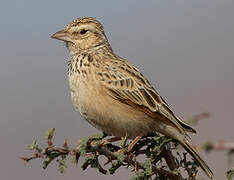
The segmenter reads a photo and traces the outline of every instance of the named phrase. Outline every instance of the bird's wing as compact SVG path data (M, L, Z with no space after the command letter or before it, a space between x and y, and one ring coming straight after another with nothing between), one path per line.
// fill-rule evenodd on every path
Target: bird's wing
M135 107L153 117L164 121L165 123L170 124L178 128L180 132L185 133L185 131L196 132L196 131L183 121L176 116L171 110L168 105L139 70L132 65L126 61L117 59L119 60L108 61L104 64L101 71L97 72L97 74L105 88L106 88L109 95L114 98L119 100L124 103L128 104Z

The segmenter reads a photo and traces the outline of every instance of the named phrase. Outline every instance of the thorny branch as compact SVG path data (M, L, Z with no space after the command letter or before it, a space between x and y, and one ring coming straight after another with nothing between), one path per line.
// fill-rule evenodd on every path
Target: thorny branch
M176 161L173 162L173 157L169 150L165 148L162 149L162 153L158 152L165 159L167 163L170 168L170 170L165 169L161 167L157 167L154 163L149 169L144 163L137 161L135 157L142 153L137 153L137 149L144 147L145 143L149 142L149 138L152 138L152 134L145 138L145 142L143 141L136 145L135 151L130 153L126 153L125 147L122 147L110 144L104 145L100 141L103 137L98 136L93 138L93 137L88 139L84 139L76 149L70 149L67 144L66 139L62 147L57 147L53 145L52 138L53 136L50 134L54 134L54 129L51 129L47 136L47 147L43 149L40 149L35 141L32 144L29 148L34 151L33 156L29 157L21 157L21 159L25 161L25 165L30 161L34 159L44 159L43 166L45 169L49 164L50 162L59 157L63 157L71 155L75 161L77 163L80 156L84 156L84 147L85 149L85 154L86 158L93 156L97 156L104 155L108 160L105 165L111 163L113 172L122 165L126 167L130 166L135 170L136 174L141 172L138 170L148 171L151 167L152 169L150 173L167 179L183 180L182 176L178 173L172 172L177 168ZM101 173L105 174L108 172L98 163L96 167ZM81 168L85 169L90 165L91 165L90 161L85 161ZM164 138L164 141L167 142L171 141L170 139ZM117 160L117 166L112 162ZM156 137L162 141L163 139L160 137ZM144 151L147 152L147 150Z
M66 139L61 147L55 146L52 141L54 135L55 129L51 128L46 134L47 147L43 148L39 147L35 139L29 147L29 149L33 151L33 155L29 157L21 157L25 164L34 159L43 159L43 168L45 169L51 162L55 160L59 163L58 168L61 173L65 171L67 157L70 156L75 164L77 164L81 156L85 159L81 167L84 171L87 167L96 168L103 174L107 174L107 171L99 161L100 155L108 159L104 166L109 165L109 174L114 174L118 168L123 167L132 168L135 173L135 177L130 180L167 179L180 180L191 179L195 179L198 169L196 162L186 157L188 153L182 153L182 156L177 150L177 143L171 139L164 136L160 136L153 132L142 138L134 147L131 152L126 152L128 142L126 138L121 141L120 145L108 144L104 144L103 142L106 135L102 133L88 138L82 139L76 149L69 148ZM209 152L213 150L228 150L230 154L234 152L234 143L228 143L221 141L217 143L208 142L202 145L197 145L198 150L204 150ZM194 124L201 119L209 116L208 112L200 114L188 120ZM182 168L184 172L187 172L187 176L179 174ZM230 176L231 173L227 174Z

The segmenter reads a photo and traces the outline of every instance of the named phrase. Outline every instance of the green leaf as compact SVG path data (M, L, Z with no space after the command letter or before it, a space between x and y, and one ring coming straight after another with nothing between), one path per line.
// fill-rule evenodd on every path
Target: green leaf
M95 168L99 168L99 164L98 157L95 155L92 155L88 156L85 160L85 161L81 167L84 171L90 164L90 167Z
M121 140L120 147L125 148L126 147L127 139L128 141L128 136L124 136L126 137L122 137Z
M110 174L114 174L117 169L123 164L118 161L115 162L113 162L111 168L109 168L109 170Z
M51 162L55 159L60 156L60 153L56 152L51 152L46 155L46 159L42 162L42 165L43 169L46 169Z
M134 177L129 180L139 180L139 177L138 176L134 176Z
M59 166L58 164L58 169L60 173L64 173L65 169L67 168L66 163L66 159L67 155L63 155L62 154L61 159L58 160Z
M85 156L87 147L87 144L89 140L88 138L83 138L85 139L80 140L80 156L83 157Z
M232 180L234 177L234 166L233 168L227 171L226 174L226 179L228 180Z
M37 140L33 140L31 145L30 145L27 147L31 150L37 150L38 148Z
M151 159L148 159L144 162L143 167L145 168L145 172L146 176L151 176L152 174L152 164Z
M137 173L138 174L134 177L129 180L146 180L150 179L146 177L145 174L146 173L139 173L141 172Z
M90 161L92 163L90 164L92 168L99 168L99 164L97 156L96 155L94 156L93 157Z
M119 151L119 154L117 156L117 158L122 164L125 158L125 155L123 150Z
M106 138L106 133L105 135L102 131L102 133L99 133L91 136L89 139L94 140L100 140L104 138L105 136Z
M48 160L44 160L42 163L42 168L45 169L46 169L49 163L49 161Z
M158 137L156 138L159 143L159 145L156 145L153 149L154 157L156 157L160 154L163 149L165 145L171 141L173 140L165 136L163 136L159 138Z
M49 158L45 159L42 163L42 168L45 169L46 169L51 162L52 162L53 158Z
M46 136L45 137L47 141L49 141L53 138L55 130L55 128L51 128L46 132Z

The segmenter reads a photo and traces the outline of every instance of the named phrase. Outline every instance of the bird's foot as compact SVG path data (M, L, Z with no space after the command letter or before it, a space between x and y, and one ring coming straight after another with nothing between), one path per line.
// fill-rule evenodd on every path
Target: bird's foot
M130 152L136 144L142 137L143 136L137 136L129 145L127 151L128 152Z
M119 137L111 137L113 138L106 139L102 141L100 145L104 145L108 144L121 140L121 138Z

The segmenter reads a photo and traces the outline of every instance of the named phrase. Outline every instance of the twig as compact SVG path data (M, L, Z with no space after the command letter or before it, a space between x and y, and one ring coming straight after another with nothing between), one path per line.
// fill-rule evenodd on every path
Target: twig
M26 164L31 160L40 158L44 159L43 158L50 153L58 153L61 155L66 155L70 154L74 156L74 153L78 153L79 155L79 149L74 149L70 150L67 146L62 148L53 146L52 147L46 148L39 154L35 154L31 157L21 157L21 159L25 161L25 165ZM117 152L112 152L102 145L94 145L96 146L90 145L87 149L87 153L97 153L97 152L101 155L103 155L109 159L115 160L119 157L118 156ZM166 170L162 168L157 168L154 164L152 167L153 171L155 174L160 176L161 177L168 178L176 180L183 180L183 178L181 176L174 173L170 171ZM144 171L144 164L133 159L126 155L123 161L134 168L136 167L139 169L143 169ZM100 166L99 169L99 171L105 174L106 172L107 171Z
M205 143L200 145L196 145L196 148L199 150L204 150L210 152L208 151L214 150L218 151L227 150L234 150L234 143L232 142L225 142L222 140L217 141L219 142L213 143L209 141Z
M172 170L172 171L178 168L178 166L173 155L172 154L171 150L164 148L164 149L161 154L164 158L170 170Z
M174 173L161 168L160 169L153 165L152 167L155 174L157 174L161 177L168 178L176 180L183 180L183 179L180 175L174 174ZM117 155L109 150L103 146L91 146L90 149L91 152L98 152L103 155L107 157L109 157L113 160L117 159ZM127 156L124 158L124 162L128 163L130 165L135 168L136 165L139 169L144 169L143 164L141 162L135 161Z

